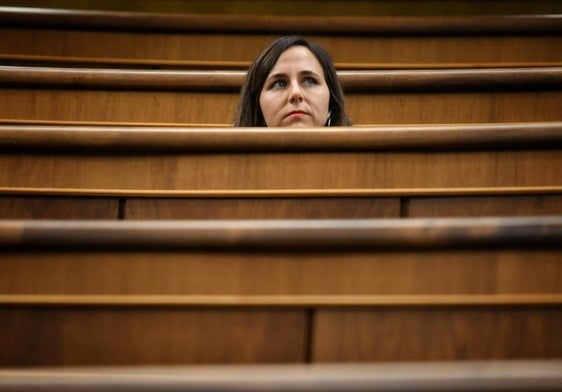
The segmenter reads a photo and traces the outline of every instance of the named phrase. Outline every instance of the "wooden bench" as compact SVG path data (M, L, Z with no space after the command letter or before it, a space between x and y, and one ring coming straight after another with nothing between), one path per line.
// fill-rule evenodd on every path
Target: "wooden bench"
M165 71L49 68L45 67L0 67L0 120L81 121L119 123L162 123L224 126L232 123L244 72L240 71ZM420 124L562 121L560 106L562 99L562 67L543 67L541 68L384 71L343 71L339 73L346 96L346 102L350 116L356 125L377 124Z
M330 16L236 15L159 14L123 12L21 8L1 7L0 12L0 52L3 60L22 61L53 61L67 59L72 62L82 62L163 67L199 67L203 64L215 63L213 67L246 67L260 51L278 36L297 33L311 38L326 47L339 67L356 69L384 66L425 66L481 64L527 65L561 62L562 31L558 12L550 12L546 15L470 16L380 16L370 17L334 15Z
M556 217L377 220L141 221L0 221L0 334L2 341L1 366L110 365L208 363L402 361L559 358L562 352L558 331L562 315L561 271L562 217Z
M297 130L291 129L104 127L0 125L0 213L3 218L120 219L378 218L492 215L549 215L562 213L561 197L562 189L560 142L562 136L560 123L524 123L514 124L366 127Z

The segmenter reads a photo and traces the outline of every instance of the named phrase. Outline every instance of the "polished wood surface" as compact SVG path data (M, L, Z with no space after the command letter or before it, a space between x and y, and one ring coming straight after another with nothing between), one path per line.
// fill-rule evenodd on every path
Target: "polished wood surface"
M272 362L406 360L528 358L559 358L562 349L558 336L562 301L560 263L561 217L403 220L205 221L1 221L0 310L3 321L0 336L9 337L0 356L3 366Z
M407 248L412 249L453 248L523 246L520 242L524 238L528 246L555 246L562 235L562 218L558 216L543 217L499 218L455 218L398 220L394 219L297 220L236 220L214 221L198 220L178 221L83 221L78 220L68 221L4 220L0 222L2 245L8 248L23 249L45 248L74 249L89 246L94 246L104 249L118 248L123 249L240 249L336 249L351 250Z
M137 309L25 308L1 307L0 317L3 321L0 326L3 349L0 353L0 366L23 366L106 365L216 363L255 363L304 362L305 328L306 313L301 310L238 310L234 309L210 310Z
M559 273L560 217L538 217L534 218L479 218L416 220L320 220L288 221L284 220L258 221L129 221L22 221L6 220L1 222L1 244L6 252L2 256L0 280L3 293L16 294L86 294L159 295L393 295L480 294L559 294L562 286Z
M110 196L126 198L193 198L226 199L237 198L241 199L248 198L256 199L263 198L330 198L335 197L339 198L360 197L402 197L406 199L410 197L445 196L486 196L495 195L499 196L508 195L558 195L562 190L560 186L532 186L528 187L482 187L422 188L376 189L371 188L361 189L307 189L263 190L126 190L59 188L22 188L0 187L0 195L31 196L43 195L47 197L56 196L94 196L105 197Z
M197 197L197 192L223 194L249 191L306 192L324 190L323 196L338 191L353 195L353 190L386 191L396 195L412 190L442 191L448 188L458 192L489 188L529 191L529 187L560 187L561 179L559 170L561 155L555 148L560 140L559 123L424 127L420 126L398 127L312 129L305 131L277 129L146 128L42 127L8 125L0 127L0 141L6 152L0 158L0 185L4 191L32 188L49 192L58 188L61 193L81 190L87 194L107 194L123 192L133 196L152 191L168 192L170 197L177 191L195 192L190 196Z
M44 9L12 7L0 7L0 19L5 26L82 28L103 30L150 31L237 33L245 33L264 32L278 34L291 34L296 32L312 34L357 35L382 34L421 34L441 35L496 33L503 34L541 34L562 32L559 15L507 16L463 16L385 17L370 18L344 17L318 17L313 15L284 17L279 15L273 16L227 15L165 14L134 12Z
M165 71L98 69L71 69L40 67L5 67L0 68L0 78L5 86L0 93L0 118L7 120L69 121L198 124L231 124L239 97L239 88L244 75L242 71ZM346 102L350 116L356 125L383 124L483 123L561 121L559 106L562 80L560 66L534 68L451 70L353 71L339 71L346 91Z
M173 91L239 91L245 76L244 71L163 70L103 69L0 66L0 82L6 85L22 87L29 86L41 86L78 89ZM339 71L338 76L345 92L432 91L475 91L500 89L509 90L558 89L562 87L562 67L538 67L536 68L523 68L416 70L378 70Z
M365 190L242 191L154 191L150 192L30 188L0 188L1 215L3 219L127 219L132 220L159 219L329 219L470 216L499 216L562 215L560 201L561 187L538 187L534 188L427 189Z
M124 61L148 59L157 64L165 65L167 61L220 62L224 61L249 62L279 35L255 35L236 34L222 35L197 33L186 35L178 33L163 34L149 33L74 31L60 31L49 29L37 29L31 30L5 27L0 29L0 52L5 54L120 59ZM308 37L325 47L333 57L335 63L431 64L446 63L452 64L481 63L530 63L561 62L562 58L558 50L562 40L559 35L551 36L518 35L514 36L477 36L442 37L423 36L405 37L388 36L362 37L314 36Z
M536 63L561 61L558 48L561 44L559 15L551 11L547 15L479 16L355 17L306 15L284 16L277 12L272 16L230 15L162 14L20 8L3 7L0 12L3 27L0 31L0 53L12 55L35 55L133 60L150 60L165 66L167 61L250 61L275 38L281 35L298 33L312 37L329 50L336 63L512 63L523 62Z
M155 306L304 306L420 306L513 305L545 303L561 305L560 249L533 249L473 250L378 252L335 252L293 253L251 252L211 253L199 251L182 252L161 250L157 252L86 251L84 245L81 251L8 252L9 247L3 245L0 284L3 304L42 305ZM104 301L96 296L107 296ZM3 242L8 234L2 233ZM421 296L417 301L411 296Z
M164 12L169 13L225 14L262 15L302 15L302 9L310 10L312 15L355 15L359 16L372 15L509 15L550 14L562 12L559 1L553 0L536 0L532 2L517 0L489 0L485 1L463 0L426 0L412 8L410 0L363 0L351 3L339 0L324 0L320 8L317 0L284 0L280 2L273 0L261 0L257 2L250 0L192 0L187 2L182 0L169 0L164 2L157 0L138 0L133 3L107 0L99 0L94 4L87 0L2 0L0 4L11 6L92 10Z
M214 61L180 60L129 59L109 58L60 56L17 54L6 54L0 53L0 61L6 66L64 67L69 68L79 67L84 68L94 68L155 69L211 70L219 71L226 70L247 70L252 61ZM499 62L447 63L443 62L437 63L396 63L338 62L334 64L337 70L404 70L442 69L523 68L561 67L562 62L553 61L545 62L520 62Z
M97 307L132 308L162 308L171 309L202 308L211 309L232 307L281 309L286 308L367 308L418 308L429 307L436 308L486 306L504 307L539 306L559 306L562 302L562 294L449 294L377 295L300 295L246 295L242 296L232 295L176 295L160 294L154 295L138 294L0 294L0 304L10 306L29 306L74 307L93 308Z
M355 310L319 310L315 322L315 345L313 355L314 361L321 362L343 361L348 362L383 361L425 361L479 359L536 358L559 358L562 352L562 342L557 331L562 320L562 309L558 307L512 308L436 309L423 311L415 309Z
M0 58L24 63L0 68L0 219L0 366L146 365L527 359L560 358L562 205L560 101L562 97L562 27L559 16L395 17L192 15L13 9L0 8ZM225 128L230 125L247 65L274 37L291 32L311 36L333 53L354 125L376 124L380 126L306 130ZM144 67L202 67L193 70L165 71L127 69L128 64ZM525 382L483 384L481 378L477 385L493 388L525 387ZM551 378L532 384L560 389L560 382ZM25 60L44 62L48 67L31 67ZM474 389L474 374L461 388ZM0 371L0 388L10 387ZM122 388L140 388L120 380ZM87 63L107 67L89 70ZM168 383L144 387L168 388ZM264 383L249 386L263 391ZM419 124L400 127L381 124ZM24 389L32 384L16 381Z
M168 154L147 153L140 155L103 153L7 154L0 156L0 186L15 191L19 188L40 188L66 190L79 189L86 191L105 190L106 194L121 190L134 195L135 191L166 190L218 191L295 190L316 190L383 189L395 193L408 188L430 190L453 187L457 192L474 188L553 187L560 186L560 170L562 155L559 150L513 150L509 151L441 151L429 153L420 151L405 152L298 152L238 154L234 152L217 155L212 153Z
M56 369L40 368L36 369L0 370L0 391L20 392L35 391L43 392L59 390L93 392L107 387L116 392L135 390L170 392L176 390L206 392L220 390L225 392L246 391L327 391L386 391L390 390L413 391L441 390L454 391L505 391L509 390L542 391L559 390L562 386L561 374L562 366L559 360L521 360L517 361L477 361L387 364L377 363L366 364L248 365L226 366L124 367L62 368Z
M562 144L562 122L536 122L526 123L386 126L314 128L301 129L295 128L238 128L218 129L187 127L89 126L8 124L0 126L0 146L9 151L21 152L28 151L63 151L69 149L93 152L103 151L130 152L229 152L326 151L411 150L425 151L494 149L501 150L520 148L534 149L555 148Z
M398 218L400 214L400 200L396 198L358 198L354 197L344 198L329 197L293 198L237 198L131 198L127 199L124 219L216 219L220 218L237 219L317 219L325 218L336 219L371 218ZM562 215L562 207L559 211Z
M0 219L118 219L119 207L119 202L116 198L68 197L23 196L6 196L2 195L0 198Z
M500 194L486 196L470 195L451 197L410 197L406 194L400 197L386 197L366 196L359 198L347 195L318 197L295 196L291 198L285 197L271 197L265 198L241 196L228 198L222 197L193 197L175 198L171 197L151 198L127 198L124 219L265 219L283 218L288 219L320 218L341 219L362 218L401 217L498 216L562 215L562 198L558 195L525 195L507 196Z
M562 198L558 195L522 195L512 196L496 195L491 196L451 197L428 197L412 198L408 200L407 216L414 217L477 216L506 216L529 215L562 215Z
M78 67L0 66L0 147L0 308L1 366L151 365L158 364L407 361L554 358L562 357L558 327L562 318L561 245L562 241L560 123L562 25L558 16L429 17L383 17L371 18L302 16L181 15L0 8L0 51L7 60L57 61L67 59ZM354 124L421 124L298 131L282 129L229 129L247 63L275 36L289 32L313 36L334 55ZM207 70L160 71L133 69L87 69L82 60L98 64L201 67ZM76 126L82 124L143 124L139 127ZM13 124L28 121L71 125L35 126ZM173 128L170 124L189 124L189 128ZM471 218L415 219L446 216Z
M105 123L171 123L175 125L214 124L225 126L232 124L239 95L232 93L220 93L166 92L61 90L4 89L0 95L0 117L9 120L25 120L31 118L44 121L79 121ZM345 96L348 112L355 125L473 123L561 121L559 103L562 99L562 91L520 92L418 93L406 94L401 93L349 94Z

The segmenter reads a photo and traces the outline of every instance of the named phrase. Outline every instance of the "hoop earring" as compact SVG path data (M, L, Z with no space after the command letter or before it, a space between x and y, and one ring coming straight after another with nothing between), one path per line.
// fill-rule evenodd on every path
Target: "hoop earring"
M326 126L330 126L331 124L331 110L328 114L328 119L326 125Z

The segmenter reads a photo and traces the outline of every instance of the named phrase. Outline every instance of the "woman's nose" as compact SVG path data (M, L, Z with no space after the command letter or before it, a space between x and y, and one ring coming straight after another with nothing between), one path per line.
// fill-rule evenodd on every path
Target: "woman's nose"
M303 100L303 93L301 87L298 83L292 83L290 89L289 94L289 99L291 103L299 102Z

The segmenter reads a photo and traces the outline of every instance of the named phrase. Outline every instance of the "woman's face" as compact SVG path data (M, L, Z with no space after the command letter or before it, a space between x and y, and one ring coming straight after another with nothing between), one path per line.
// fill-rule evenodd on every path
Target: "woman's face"
M283 52L267 78L260 94L260 105L267 127L320 127L325 125L329 116L328 111L330 94L321 65L312 52L304 46L293 46Z

